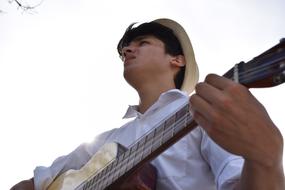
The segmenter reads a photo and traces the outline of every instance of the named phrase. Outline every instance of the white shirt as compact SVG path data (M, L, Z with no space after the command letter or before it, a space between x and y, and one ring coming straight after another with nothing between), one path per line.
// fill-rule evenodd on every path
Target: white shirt
M203 129L197 127L152 161L152 164L158 169L157 190L217 190L231 190L239 179L243 164L243 158L229 153L221 148L210 139ZM187 94L176 89L174 89L162 94L156 102L143 114L139 113L136 106L130 106L125 114L125 118L135 118L132 121L119 128L114 129L101 134L95 138L93 142L89 144L83 144L69 154L65 156L57 158L50 167L36 167L34 174L35 189L38 190L46 189L51 182L60 174L70 169L79 169L92 157L103 144L110 142L118 142L127 148L135 141L148 131L154 127L162 120L176 111L182 106L188 103L189 98Z

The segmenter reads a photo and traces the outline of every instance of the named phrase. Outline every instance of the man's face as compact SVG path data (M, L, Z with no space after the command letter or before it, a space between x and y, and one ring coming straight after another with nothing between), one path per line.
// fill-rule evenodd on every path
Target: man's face
M122 57L124 64L124 76L128 82L132 82L132 80L140 79L143 83L147 80L155 80L155 78L160 76L163 74L167 74L167 72L170 72L171 65L170 64L170 60L171 56L165 53L165 46L163 42L155 37L150 35L145 36L140 36L136 38L127 46L122 49L122 53L123 53Z

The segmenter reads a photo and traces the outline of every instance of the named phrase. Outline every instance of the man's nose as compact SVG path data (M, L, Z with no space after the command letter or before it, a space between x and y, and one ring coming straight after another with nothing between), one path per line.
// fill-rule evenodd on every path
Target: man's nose
M133 53L134 51L134 47L131 45L129 45L122 48L122 54L124 58L128 53Z

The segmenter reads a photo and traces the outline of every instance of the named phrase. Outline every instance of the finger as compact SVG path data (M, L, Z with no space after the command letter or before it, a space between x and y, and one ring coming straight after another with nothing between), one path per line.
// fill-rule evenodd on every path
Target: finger
M233 81L224 77L214 74L210 74L206 76L205 82L213 86L214 87L219 89L222 90L226 89L226 88L234 83Z
M193 118L199 126L200 126L207 132L210 130L210 126L208 122L198 111L193 110L191 111Z
M195 88L196 92L197 96L198 95L210 104L219 104L219 103L224 95L222 91L209 84L205 82L201 82L203 83L198 83Z
M197 94L193 94L190 98L190 102L191 112L193 112L195 116L195 112L201 113L199 114L203 116L203 118L210 118L211 116L210 114L213 110L209 103L202 98L198 95Z

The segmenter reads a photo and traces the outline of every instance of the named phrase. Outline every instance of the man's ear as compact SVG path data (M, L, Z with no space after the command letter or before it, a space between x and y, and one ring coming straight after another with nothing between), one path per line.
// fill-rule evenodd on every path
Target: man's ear
M181 67L185 66L186 63L185 58L183 55L178 55L176 56L172 56L170 62L172 66Z

